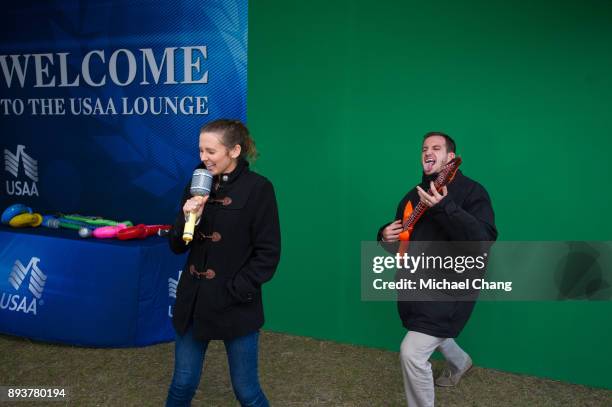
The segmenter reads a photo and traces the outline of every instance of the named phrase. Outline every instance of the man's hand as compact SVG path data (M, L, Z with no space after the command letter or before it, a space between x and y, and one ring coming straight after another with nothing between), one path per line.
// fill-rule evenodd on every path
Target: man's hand
M431 181L430 188L433 194L429 194L425 191L419 186L416 187L419 196L421 201L428 207L432 207L439 203L443 199L447 196L448 193L446 185L442 189L442 195L437 191L434 185L434 181Z
M383 229L382 234L382 240L386 242L394 242L399 240L399 234L403 231L402 222L401 220L396 220Z

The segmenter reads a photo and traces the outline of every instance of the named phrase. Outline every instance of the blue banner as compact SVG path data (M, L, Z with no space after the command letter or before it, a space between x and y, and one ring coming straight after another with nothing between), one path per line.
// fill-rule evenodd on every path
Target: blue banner
M16 233L0 225L0 332L40 340L90 346L109 347L139 346L172 340L174 336L171 319L177 284L185 259L170 252L166 239L156 237L141 241L82 240L69 231L32 230Z
M6 4L0 17L0 116L2 157L0 207L4 208L13 203L24 203L39 211L77 212L140 223L168 223L173 217L182 191L198 161L198 132L202 125L217 118L228 117L246 121L247 45L247 0L192 1L55 1L44 2L12 2Z

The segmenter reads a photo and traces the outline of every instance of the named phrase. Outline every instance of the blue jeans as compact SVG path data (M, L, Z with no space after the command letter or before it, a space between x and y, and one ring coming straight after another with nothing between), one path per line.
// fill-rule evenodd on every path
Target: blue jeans
M259 384L257 367L258 357L258 345L259 331L247 335L229 340L224 340L228 361L232 385L236 397L242 407L268 407L269 403ZM199 384L205 356L209 341L201 341L193 339L191 327L186 334L182 336L177 334L175 345L175 365L173 377L165 406L189 406Z

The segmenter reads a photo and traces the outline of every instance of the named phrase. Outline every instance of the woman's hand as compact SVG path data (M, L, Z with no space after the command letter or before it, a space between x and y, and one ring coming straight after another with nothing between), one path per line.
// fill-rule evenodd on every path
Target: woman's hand
M191 198L186 201L183 207L184 216L187 218L190 213L196 213L196 219L200 218L203 212L204 207L206 203L209 198L209 194L205 196L195 196Z

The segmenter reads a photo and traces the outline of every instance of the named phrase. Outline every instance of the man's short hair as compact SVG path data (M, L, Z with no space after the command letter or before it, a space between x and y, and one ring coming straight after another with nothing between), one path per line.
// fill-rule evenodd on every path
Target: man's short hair
M442 132L433 131L425 134L423 140L424 141L428 138L434 136L440 136L444 138L445 139L447 152L451 152L455 153L456 151L456 144L454 140L449 136L446 134Z

